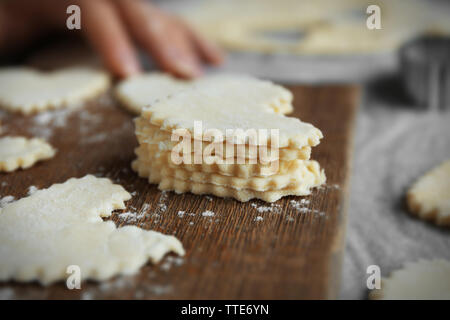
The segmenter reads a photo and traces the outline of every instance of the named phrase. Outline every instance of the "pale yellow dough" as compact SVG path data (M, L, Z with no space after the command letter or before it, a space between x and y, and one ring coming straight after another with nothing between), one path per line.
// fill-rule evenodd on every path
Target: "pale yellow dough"
M309 195L312 188L320 186L326 179L324 172L316 161L310 160L311 148L319 143L322 136L321 131L310 124L282 115L292 104L293 95L289 91L270 82L244 76L218 75L193 82L185 88L167 97L154 102L143 109L140 116L135 122L139 147L135 150L137 158L132 164L132 168L142 177L147 178L150 183L157 183L160 190L172 190L178 193L189 192L196 194L211 194L221 197L231 197L244 202L254 198L272 202L286 195ZM179 141L170 141L178 136L184 140L186 149L176 148ZM277 129L279 136L272 137L269 129ZM173 154L180 156L181 164L172 158ZM195 122L201 122L201 128L194 128ZM266 130L266 136L261 135L260 129ZM251 130L257 135L251 138ZM236 135L237 130L244 134ZM200 164L192 160L201 160Z
M121 81L115 89L115 95L124 107L133 113L139 115L143 107L148 106L159 100L167 97L187 87L189 82L177 79L167 74L156 72L151 72L132 77Z
M276 174L286 174L298 168L299 164L303 164L299 159L309 159L309 157L301 158L296 158L289 160L276 160L263 164L258 159L234 158L224 158L220 157L216 158L213 156L209 158L210 162L206 164L206 159L202 159L202 163L195 164L195 156L190 157L190 163L183 162L178 164L173 162L171 151L161 151L155 150L154 146L150 146L142 143L138 148L135 149L135 153L142 164L151 164L154 158L158 161L164 161L164 165L174 169L181 169L194 172L215 173L227 176L233 176L243 178L270 176ZM180 158L186 158L182 155L179 155Z
M177 129L187 129L194 138L194 122L201 121L204 134L210 130L219 130L224 135L230 130L240 129L244 131L261 129L268 130L266 138L259 137L257 144L271 146L270 129L279 129L279 148L300 148L308 146L316 146L323 136L321 131L310 124L303 122L296 118L288 117L275 113L274 108L288 100L292 95L281 96L273 94L274 85L270 83L260 82L256 79L247 78L243 80L231 77L219 77L214 81L204 81L188 88L170 97L161 100L148 107L144 108L141 114L142 118L166 131L171 131ZM254 143L247 139L241 142L237 140L235 136L225 136L225 140L230 143ZM206 137L200 137L203 141Z
M180 141L171 141L172 135L170 132L162 130L156 126L149 124L147 120L140 118L135 119L136 131L136 135L138 140L141 145L146 145L150 148L153 147L157 149L151 152L159 152L172 151ZM238 157L248 159L260 159L260 151L257 146L243 145L238 154L238 145L224 142L211 142L191 139L191 152L194 153L196 142L201 148L196 147L204 154L206 150L209 154L213 154L225 159ZM264 152L265 159L270 160L282 160L309 159L311 154L311 147L308 146L297 149L283 148L271 149L269 145ZM226 152L232 152L231 155Z
M172 177L163 177L158 185L159 190L169 190L174 191L177 193L183 193L190 192L199 195L211 194L216 196L225 198L230 197L242 202L246 202L252 199L259 199L268 202L274 202L285 196L303 196L311 194L311 188L315 187L316 185L301 184L293 188L287 188L278 190L256 191L249 189L237 189L219 185L205 183L201 183L177 179ZM324 179L319 185L325 181Z
M132 168L142 177L148 178L150 183L159 183L164 177L172 177L181 180L193 182L223 186L239 190L246 189L257 191L273 191L283 189L298 189L301 185L306 189L316 187L325 182L325 175L316 161L312 160L295 160L296 163L289 172L261 177L253 177L243 178L223 175L219 173L210 173L198 171L192 171L181 168L170 167L164 159L153 158L146 161L140 158L132 163Z
M381 285L381 289L376 289L372 290L369 296L372 299L397 300L401 299L426 300L430 299L443 300L450 300L450 262L442 259L434 260L421 260L415 263L407 263L402 269L392 272L390 276L382 279Z
M93 69L81 67L73 67L50 72L40 72L36 70L27 68L6 68L0 69L0 107L10 111L26 114L65 107L72 107L98 95L108 89L110 82L109 76L104 72Z
M55 155L56 151L52 146L45 141L39 138L34 138L30 139L23 137L10 137L9 136L0 138L0 172L3 171L10 172L20 168L25 169L30 167L39 161L51 158Z
M107 217L111 215L112 210L125 208L124 202L132 196L119 185L112 184L110 180L89 175L79 179L70 179L62 184L56 184L47 189L37 191L30 196L9 204L0 210L0 281L14 280L19 281L38 281L44 285L67 278L67 267L73 265L80 267L83 280L105 280L117 275L130 275L135 273L149 260L156 264L170 251L183 255L184 251L182 245L175 237L141 229L135 226L128 226L117 228L113 221L103 221L101 217Z
M432 170L416 181L411 187L407 193L407 201L410 212L422 219L430 220L439 225L450 226L450 159Z
M284 88L267 81L254 79L246 76L240 75L223 74L206 76L194 81L190 81L177 79L167 74L156 72L151 72L140 75L131 77L120 82L115 89L115 95L124 107L135 114L139 115L144 107L148 107L161 100L184 90L191 86L202 85L202 83L213 83L218 82L223 83L224 81L233 82L239 81L239 83L246 86L248 91L255 90L260 90L264 88L269 105L263 105L262 108L269 107L269 111L279 113L286 114L293 111L292 102L292 94Z

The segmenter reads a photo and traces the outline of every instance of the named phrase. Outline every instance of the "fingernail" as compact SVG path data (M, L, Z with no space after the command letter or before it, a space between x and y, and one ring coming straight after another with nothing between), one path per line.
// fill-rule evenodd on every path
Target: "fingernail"
M136 61L125 61L123 64L123 72L124 72L126 76L130 76L136 74L140 72L140 68Z
M195 64L181 61L177 61L176 64L176 68L178 72L184 76L189 77L197 77L201 75L202 73L201 69Z
M116 55L116 62L120 67L121 73L125 76L130 76L136 74L140 72L140 66L138 61L135 55L132 53L128 51L119 51Z

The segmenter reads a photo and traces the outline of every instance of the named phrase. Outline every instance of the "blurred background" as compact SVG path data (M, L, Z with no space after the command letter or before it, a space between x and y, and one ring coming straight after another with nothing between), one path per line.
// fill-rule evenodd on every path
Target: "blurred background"
M341 298L366 298L365 282L367 265L380 265L383 276L400 267L407 261L415 261L420 258L450 258L450 234L448 229L442 229L408 216L404 204L404 192L419 176L450 157L450 82L449 69L450 51L447 37L450 33L450 1L442 0L339 0L319 0L311 1L289 0L162 0L153 2L162 8L180 15L207 37L214 41L227 52L226 63L221 67L208 69L207 73L228 71L250 74L284 84L320 84L331 83L360 85L363 92L356 128L347 235L347 246L344 261ZM87 46L65 36L38 42L35 47L20 54L1 58L4 63L22 62L45 69L76 64L100 65L100 60ZM381 30L369 30L366 25L369 15L366 11L369 5L378 5L381 10ZM141 58L147 69L154 69L155 65L144 53Z

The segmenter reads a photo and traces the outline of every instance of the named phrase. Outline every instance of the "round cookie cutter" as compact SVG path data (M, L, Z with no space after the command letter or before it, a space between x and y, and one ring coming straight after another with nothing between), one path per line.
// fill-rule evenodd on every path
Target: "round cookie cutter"
M439 110L450 109L450 38L442 36L425 36L409 42L402 47L400 51L400 57L402 77L404 87L408 95L414 100L417 105L429 110Z

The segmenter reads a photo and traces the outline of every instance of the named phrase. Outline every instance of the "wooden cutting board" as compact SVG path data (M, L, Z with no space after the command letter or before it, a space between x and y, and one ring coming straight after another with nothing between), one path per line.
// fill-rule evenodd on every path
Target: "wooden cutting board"
M335 298L338 291L345 234L348 180L351 167L353 126L358 100L358 88L350 86L292 86L295 97L295 111L293 115L313 124L322 130L325 137L319 146L313 149L312 157L320 162L327 175L327 184L304 199L309 201L308 205L294 206L290 200L301 200L301 197L286 197L276 202L273 207L261 201L240 202L233 200L187 194L161 193L157 187L138 177L129 167L134 157L133 151L137 144L134 133L133 116L119 107L109 94L102 97L73 112L59 111L28 117L4 114L0 118L3 124L3 135L45 136L58 150L56 157L26 170L0 175L0 197L11 195L20 198L26 195L30 186L45 188L73 177L81 177L87 174L109 177L135 195L127 204L127 209L113 213L112 219L119 225L131 224L177 236L187 250L183 259L171 254L157 266L145 265L137 275L130 277L118 277L102 284L92 282L82 283L82 290L67 290L63 282L44 288L36 284L0 283L0 292L7 292L14 298L65 299L294 299ZM138 212L137 219L120 219L119 214L127 211ZM215 212L213 218L201 215L205 210ZM179 218L178 211L187 212Z

